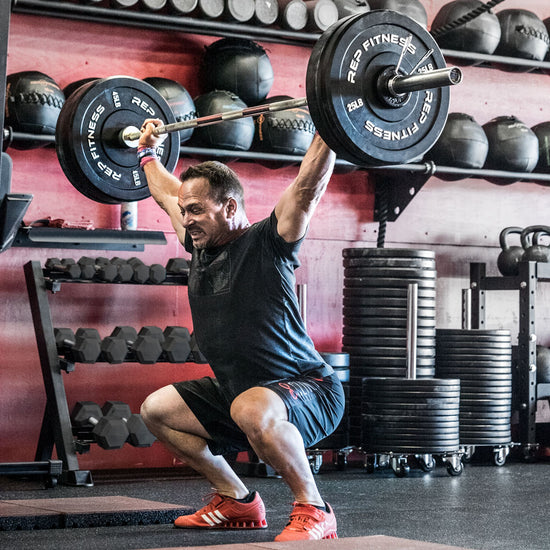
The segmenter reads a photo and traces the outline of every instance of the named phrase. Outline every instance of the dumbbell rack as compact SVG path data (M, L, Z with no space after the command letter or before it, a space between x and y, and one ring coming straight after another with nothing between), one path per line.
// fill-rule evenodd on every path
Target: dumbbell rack
M59 356L55 340L48 294L58 292L63 284L71 283L82 284L137 284L135 283L111 283L93 280L86 280L51 278L38 261L29 261L24 266L24 271L44 384L47 399L35 456L36 465L50 460L55 445L58 459L62 462L61 482L67 485L80 486L93 486L91 471L79 469L77 453L63 379L64 361ZM172 275L159 285L187 285L187 275Z
M470 263L471 308L470 317L471 329L484 329L486 313L486 291L495 290L519 291L519 326L517 359L513 369L514 402L517 403L518 416L519 440L525 459L531 459L538 445L536 433L536 420L537 400L550 397L550 384L536 384L536 350L537 340L535 323L536 319L536 291L539 282L550 282L550 264L529 261L519 263L519 274L515 276L502 276L486 277L486 263ZM467 317L467 308L463 302L463 315Z

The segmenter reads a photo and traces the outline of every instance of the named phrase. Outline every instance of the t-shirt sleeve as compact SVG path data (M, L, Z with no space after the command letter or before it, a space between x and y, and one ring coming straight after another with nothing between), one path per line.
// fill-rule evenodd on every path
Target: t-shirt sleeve
M296 268L299 267L300 263L298 259L298 253L305 238L305 236L294 242L287 242L278 234L277 229L278 220L273 209L270 216L268 225L269 231L268 231L271 244L276 252L282 257L294 264Z

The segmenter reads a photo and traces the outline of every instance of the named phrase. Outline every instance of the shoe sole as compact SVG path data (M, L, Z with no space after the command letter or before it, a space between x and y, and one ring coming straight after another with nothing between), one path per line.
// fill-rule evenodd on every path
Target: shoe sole
M259 522L251 521L245 522L234 521L212 526L208 525L201 526L199 525L187 525L183 526L174 524L174 528L187 529L201 529L206 530L219 529L232 530L263 529L267 528L267 520L262 520Z

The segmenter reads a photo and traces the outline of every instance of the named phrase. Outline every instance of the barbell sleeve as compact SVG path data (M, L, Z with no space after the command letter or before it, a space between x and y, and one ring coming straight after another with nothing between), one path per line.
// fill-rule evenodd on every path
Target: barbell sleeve
M410 92L444 87L459 84L462 79L462 71L457 67L450 67L435 70L407 75L396 75L388 80L387 84L389 92L395 95L405 94Z
M187 129L200 127L226 121L235 120L247 117L256 116L264 113L282 111L307 106L307 98L303 97L253 106L238 110L213 114L184 121L177 122L157 127L153 130L153 134L157 136ZM451 67L410 75L396 75L387 80L387 91L392 95L400 95L415 91L454 85L460 83L463 75L458 67ZM134 127L126 127L121 134L121 141L127 145L140 139L141 132Z

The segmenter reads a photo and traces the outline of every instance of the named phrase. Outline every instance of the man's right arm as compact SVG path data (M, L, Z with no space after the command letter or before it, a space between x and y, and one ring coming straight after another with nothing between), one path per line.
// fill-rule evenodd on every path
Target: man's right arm
M180 242L184 245L185 234L185 230L181 222L181 214L178 202L178 194L181 184L178 178L168 171L161 162L156 159L145 164L143 168L151 195L157 203L169 216L172 224ZM147 119L142 126L142 135L139 141L139 146L152 147L156 147L165 139L166 135L162 136L156 136L151 133L154 127L162 124L161 120L153 119Z

